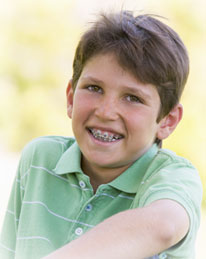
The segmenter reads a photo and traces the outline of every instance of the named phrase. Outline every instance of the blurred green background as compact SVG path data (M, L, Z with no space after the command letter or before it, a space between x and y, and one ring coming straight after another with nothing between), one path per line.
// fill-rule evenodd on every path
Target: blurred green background
M94 20L97 13L102 10L118 10L126 8L143 12L159 14L168 18L167 23L179 33L188 49L191 62L190 74L182 100L184 107L184 116L179 126L169 139L165 141L163 146L173 150L178 154L187 158L198 168L204 186L203 205L203 211L206 206L206 98L206 73L205 69L206 51L206 0L200 0L124 0L106 0L102 1L94 0L11 0L4 1L0 0L0 47L1 51L0 64L0 148L9 152L19 152L26 143L36 137L44 135L72 135L70 121L66 115L66 103L65 92L68 81L72 74L72 62L76 45L81 34L87 27L87 22Z

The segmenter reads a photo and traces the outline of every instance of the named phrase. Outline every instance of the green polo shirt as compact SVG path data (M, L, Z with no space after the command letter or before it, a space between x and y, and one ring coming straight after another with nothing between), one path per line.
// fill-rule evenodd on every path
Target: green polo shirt
M127 170L110 183L100 185L95 194L88 176L81 170L81 152L74 138L51 136L36 139L27 145L23 151L9 201L1 236L0 251L0 258L15 258L24 259L41 258L78 237L105 219L121 211L144 206L158 199L172 199L181 204L188 212L190 219L190 229L186 237L177 245L159 255L159 258L194 258L194 243L200 220L200 208L202 193L201 183L196 169L186 160L169 151L158 148L155 144Z

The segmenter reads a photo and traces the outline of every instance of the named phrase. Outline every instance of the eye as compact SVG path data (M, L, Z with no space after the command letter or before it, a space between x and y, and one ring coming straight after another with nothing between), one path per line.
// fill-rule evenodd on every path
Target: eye
M94 92L101 93L103 92L101 88L99 86L95 85L90 85L86 87L90 92Z
M126 98L127 101L137 103L142 103L142 101L140 100L141 99L136 96L132 95L127 95Z

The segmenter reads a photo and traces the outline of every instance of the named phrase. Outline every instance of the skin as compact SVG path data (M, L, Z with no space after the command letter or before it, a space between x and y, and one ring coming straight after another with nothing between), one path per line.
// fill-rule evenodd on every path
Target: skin
M160 140L167 138L173 131L181 119L182 115L182 106L179 104L165 117L158 123L156 121L160 107L160 99L156 89L153 85L143 84L135 78L118 64L114 55L109 54L95 56L85 65L74 92L71 80L67 89L67 109L68 115L72 120L74 134L82 152L82 169L90 177L94 192L100 184L107 183L119 176L125 170L137 159L149 149L157 136ZM154 202L145 207L121 212L107 219L80 237L44 258L50 259L63 258L82 259L101 259L105 258L118 259L140 259L155 255L179 242L187 234L189 227L189 218L184 208L175 201L163 199ZM97 139L88 131L92 128L99 129L103 132L114 133L122 137L119 141L105 142Z
M187 214L182 206L171 200L159 200L145 207L121 212L107 219L82 236L59 249L44 258L47 259L98 259L103 259L107 258L114 259L141 259L156 255L161 252L174 245L182 239L188 231L189 221Z
M75 93L72 87L71 80L67 89L68 115L72 120L73 131L82 153L82 169L90 178L95 191L100 184L109 182L117 177L129 167L136 160L146 152L152 145L156 137L160 139L164 139L172 132L182 116L182 108L180 104L166 117L157 124L157 119L160 108L160 98L156 89L153 85L141 83L130 73L122 68L118 63L114 55L109 54L95 56L88 61L84 68L76 86ZM120 140L112 142L104 142L96 139L88 132L90 128L99 129L103 132L113 133L123 136Z

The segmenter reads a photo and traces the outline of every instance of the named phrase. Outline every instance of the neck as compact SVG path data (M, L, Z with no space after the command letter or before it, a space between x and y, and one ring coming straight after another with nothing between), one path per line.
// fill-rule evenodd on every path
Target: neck
M98 166L89 164L87 160L83 158L82 161L82 169L86 175L87 175L90 177L90 181L92 186L95 192L97 190L98 186L102 184L106 184L112 181L125 171L129 166L129 165L121 167L115 168L100 167Z

